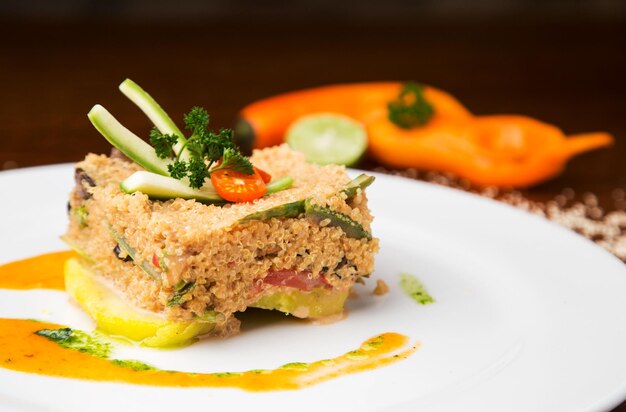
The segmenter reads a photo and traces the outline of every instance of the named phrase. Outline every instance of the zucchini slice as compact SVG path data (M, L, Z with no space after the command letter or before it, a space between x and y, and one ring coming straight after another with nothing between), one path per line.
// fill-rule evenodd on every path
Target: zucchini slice
M359 239L364 238L368 240L372 239L371 234L364 229L360 224L344 214L322 206L311 203L310 199L305 200L305 215L310 219L319 224L323 221L328 220L328 226L341 228L348 237Z
M112 237L118 244L130 257L134 263L138 266L148 275L156 280L160 280L161 276L157 269L150 263L146 261L140 262L138 260L137 254L134 248L129 245L125 238L118 233L109 225L108 228L110 233Z
M137 106L142 110L144 114L148 117L160 132L164 134L175 135L179 138L173 149L177 155L184 150L180 157L183 160L188 160L189 155L185 147L186 140L183 133L165 111L161 107L152 96L151 96L137 84L130 79L125 79L119 86L119 90Z
M120 183L120 188L126 193L142 192L147 195L152 199L163 200L175 198L190 199L194 199L200 202L208 204L222 204L227 202L220 197L208 181L201 189L194 189L190 187L182 181L169 177L145 171L138 171L133 174Z
M375 178L376 177L364 174L360 174L360 175L348 183L342 191L342 193L346 193L347 199L353 198L357 193L359 189L363 190L369 186L374 182Z
M239 222L245 222L255 220L268 220L272 218L296 218L305 211L304 201L297 201L288 203L277 206L261 211L250 214L239 220Z
M290 188L294 182L293 178L289 176L284 177L275 179L266 185L267 190L266 195L270 194Z
M101 105L96 105L88 112L88 117L96 129L115 147L132 160L147 170L165 176L169 175L167 166L168 162L158 157L151 146L125 127Z

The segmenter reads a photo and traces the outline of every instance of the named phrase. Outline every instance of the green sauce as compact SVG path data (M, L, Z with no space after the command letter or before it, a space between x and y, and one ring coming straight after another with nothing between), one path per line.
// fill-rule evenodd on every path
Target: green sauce
M35 334L45 337L62 347L91 355L95 357L109 359L112 349L110 343L104 342L96 337L82 331L69 328L56 329L42 329L35 332ZM138 371L158 370L155 367L137 360L121 360L115 359L110 362L118 367L129 368Z
M306 370L309 368L309 364L300 362L291 362L293 363L288 363L281 366L280 369L295 370Z
M218 378L229 378L238 377L243 375L243 373L239 372L215 372L217 373L212 373L211 375Z
M103 342L92 336L84 332L67 328L61 328L59 329L42 329L35 332L35 334L45 337L59 345L65 348L85 353L102 358L108 358L111 352L111 346L109 343Z
M157 370L157 368L143 362L135 360L117 360L117 359L110 362L117 366L124 367L132 369L136 371L140 371Z
M401 273L400 276L400 285L404 292L412 299L416 302L423 305L430 304L435 302L434 298L427 292L423 284L413 275L405 273Z

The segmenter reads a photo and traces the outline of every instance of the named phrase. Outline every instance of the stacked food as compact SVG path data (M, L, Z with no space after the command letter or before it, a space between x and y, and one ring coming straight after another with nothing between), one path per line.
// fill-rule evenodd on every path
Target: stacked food
M153 147L142 145L102 107L96 106L89 115L94 124L125 156L89 155L76 166L76 185L70 197L70 224L65 240L80 253L81 259L69 261L66 270L67 289L103 329L155 346L181 343L197 335L209 332L225 336L240 329L235 314L251 307L280 310L300 318L320 318L340 314L351 286L373 271L377 242L370 234L371 217L364 190L374 179L363 175L351 181L343 166L308 164L300 153L294 152L284 145L257 151L247 160L232 145L232 135L221 131L217 134L207 133L204 118L199 126L188 116L185 120L193 135L181 144L182 132L168 134L168 129L152 132ZM130 81L122 84L139 90L143 99L133 99L141 108L156 108L162 118L164 114L156 104L142 105L149 96ZM134 317L157 326L143 328L126 320ZM220 145L207 146L207 142L221 142L221 153L208 153Z

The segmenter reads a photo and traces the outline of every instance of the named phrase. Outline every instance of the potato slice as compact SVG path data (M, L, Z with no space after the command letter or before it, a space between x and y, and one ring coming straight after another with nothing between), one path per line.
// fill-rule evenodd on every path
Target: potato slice
M297 290L282 290L272 293L266 294L259 298L251 307L273 310L277 310L301 318L306 318L317 319L336 315L342 312L344 307L344 303L349 293L349 289L341 290L327 290L321 287L318 287L309 292Z
M165 347L182 346L193 342L196 337L210 332L215 327L215 323L197 320L185 322L179 322L168 320L158 314L136 308L125 301L117 294L94 276L87 266L74 258L70 258L65 265L65 283L67 292L85 311L96 323L99 330L111 335L124 337L138 342L142 345L150 347Z

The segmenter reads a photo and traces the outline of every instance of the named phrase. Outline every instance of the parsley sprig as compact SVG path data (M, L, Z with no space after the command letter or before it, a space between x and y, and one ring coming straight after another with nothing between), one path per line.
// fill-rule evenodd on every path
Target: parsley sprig
M423 86L414 82L406 82L397 99L388 103L388 117L391 122L402 128L409 129L426 124L434 114L434 107L425 98L423 92Z
M192 133L181 150L176 153L174 146L178 140L178 136L174 135L162 134L156 127L150 131L150 141L158 157L164 159L172 159L171 163L167 165L170 176L177 179L188 178L190 187L195 188L200 188L211 173L220 170L232 170L248 174L253 174L254 170L249 160L238 149L234 143L232 129L221 129L217 132L208 131L209 115L205 109L198 107L193 107L189 113L184 116L185 128ZM180 157L185 150L189 154L188 161Z

